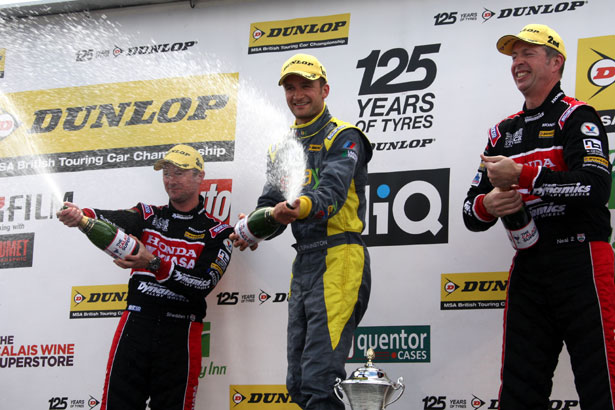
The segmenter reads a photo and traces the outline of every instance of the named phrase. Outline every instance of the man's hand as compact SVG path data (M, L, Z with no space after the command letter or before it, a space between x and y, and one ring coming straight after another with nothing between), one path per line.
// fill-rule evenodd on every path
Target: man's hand
M68 227L76 227L82 218L83 214L80 208L74 204L70 202L64 202L65 209L60 209L56 214L58 220Z
M519 181L519 179L523 165L517 163L513 160L504 156L486 156L481 153L481 157L487 170L487 173L489 180L494 187L505 189L509 189L517 185Z
M134 255L128 255L123 259L118 258L114 259L114 263L118 266L125 269L132 269L147 270L149 265L149 261L153 259L154 255L144 246L142 242L138 240L134 235L130 235L139 245L139 251Z
M287 225L295 221L298 217L300 213L300 201L301 200L297 199L291 204L290 208L287 204L287 201L279 202L274 208L273 213L273 217L279 224Z
M233 232L233 233L229 235L229 240L233 241L233 245L235 248L239 248L240 251L244 251L245 249L249 247L252 251L256 250L258 246L258 242L250 246L245 240L243 240L240 236ZM239 221L240 220L246 217L246 215L242 213L241 212L238 216Z
M523 204L523 201L520 193L515 190L503 190L497 187L484 196L483 203L488 213L495 217L500 217L512 214L522 208Z

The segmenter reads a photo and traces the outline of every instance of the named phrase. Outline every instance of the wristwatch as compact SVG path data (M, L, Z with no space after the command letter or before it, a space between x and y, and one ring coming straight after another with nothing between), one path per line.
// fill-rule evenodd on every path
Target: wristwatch
M157 272L160 267L161 263L161 259L157 256L153 256L155 257L149 261L147 269L152 272Z

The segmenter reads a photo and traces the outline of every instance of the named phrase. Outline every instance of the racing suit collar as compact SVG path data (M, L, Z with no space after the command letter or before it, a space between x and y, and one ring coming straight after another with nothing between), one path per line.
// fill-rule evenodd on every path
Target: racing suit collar
M546 98L541 105L533 109L527 109L525 102L523 105L523 111L522 111L524 115L531 115L548 110L548 108L556 103L560 100L565 96L564 92L561 89L561 82L558 82L552 89Z
M201 195L199 195L199 202L197 206L191 210L186 212L175 209L169 200L168 206L169 210L173 213L177 213L187 215L197 215L202 213L205 212L204 201L204 197Z
M325 104L321 113L309 122L304 124L299 125L293 124L291 128L297 138L306 138L310 137L315 134L323 128L332 118L328 110L328 108Z

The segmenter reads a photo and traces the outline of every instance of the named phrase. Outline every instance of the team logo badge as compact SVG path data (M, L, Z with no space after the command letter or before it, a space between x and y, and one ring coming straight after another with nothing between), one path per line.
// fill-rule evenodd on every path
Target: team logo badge
M581 127L581 131L584 135L591 136L599 136L600 132L598 127L596 124L589 122L584 122Z

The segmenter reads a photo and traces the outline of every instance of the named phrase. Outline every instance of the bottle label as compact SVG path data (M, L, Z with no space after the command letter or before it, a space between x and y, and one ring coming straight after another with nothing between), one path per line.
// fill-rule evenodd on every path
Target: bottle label
M131 254L137 245L137 243L134 239L124 232L119 229L118 228L116 234L112 242L103 250L108 254L114 258L124 259L126 256Z
M537 228L533 219L530 219L529 223L524 227L520 229L516 230L507 230L508 237L514 249L519 250L527 249L536 244L539 238L539 233Z
M235 233L243 240L245 241L251 246L263 240L263 238L260 238L251 233L248 226L248 217L244 217L238 221L234 228Z

